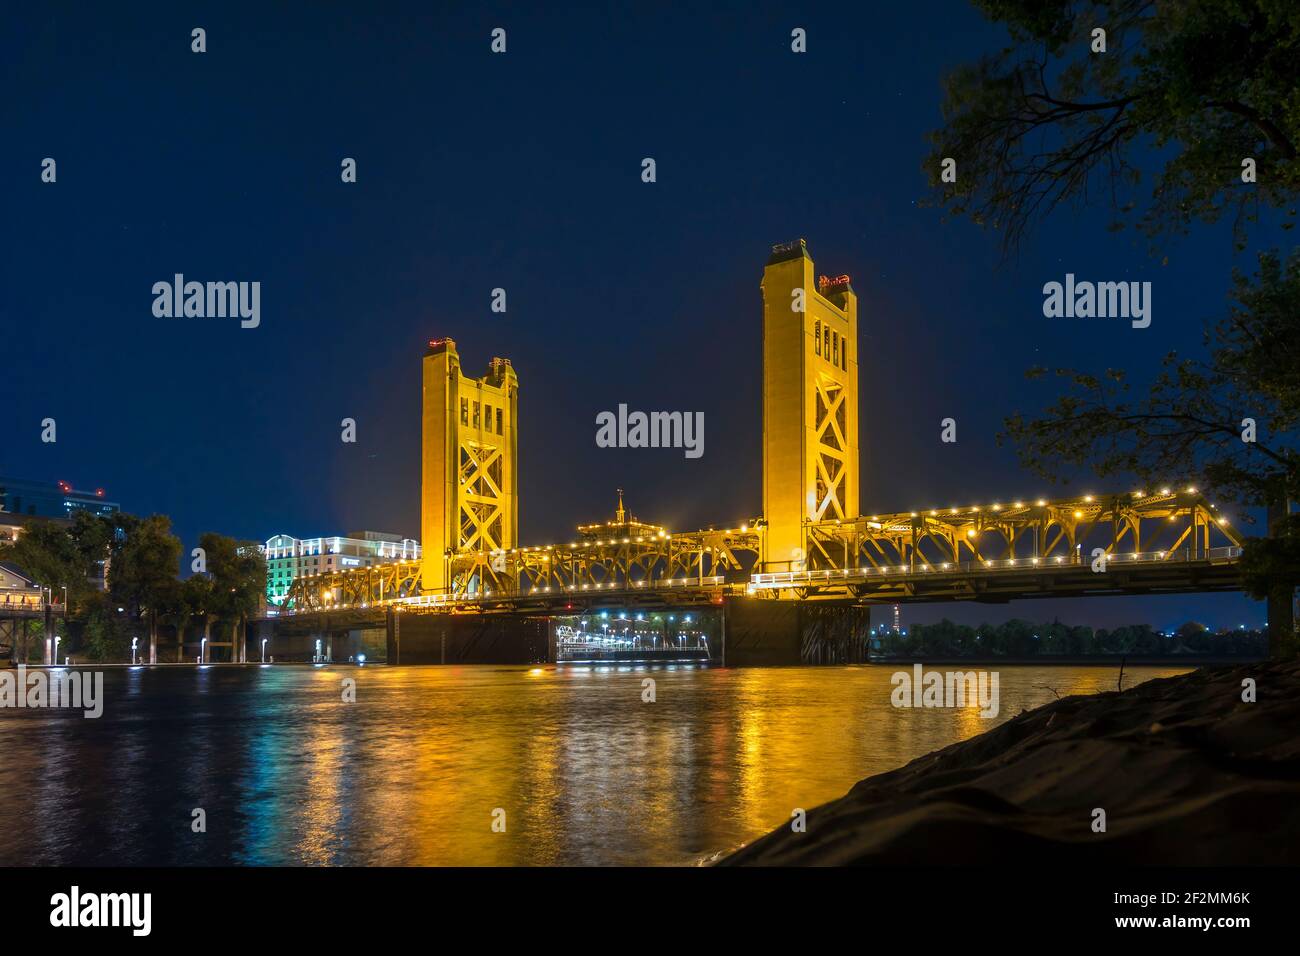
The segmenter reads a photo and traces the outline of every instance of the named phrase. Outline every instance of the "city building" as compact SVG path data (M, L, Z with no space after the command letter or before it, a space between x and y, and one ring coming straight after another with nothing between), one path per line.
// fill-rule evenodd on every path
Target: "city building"
M375 531L355 531L343 536L322 537L298 539L286 534L280 534L268 539L264 547L267 569L267 602L276 605L282 603L291 584L299 576L357 568L403 560L419 560L421 552L417 540Z
M49 518L70 520L76 511L84 510L97 515L112 515L120 510L119 504L106 499L104 489L100 488L90 491L76 490L66 481L38 481L0 476L0 511L16 516Z
M105 491L101 488L90 491L77 490L67 481L40 481L0 476L0 543L10 543L17 540L25 527L36 521L51 521L66 525L78 511L84 511L97 516L110 516L120 512L120 504L107 500ZM98 590L105 590L107 582L107 560L98 562L89 580Z

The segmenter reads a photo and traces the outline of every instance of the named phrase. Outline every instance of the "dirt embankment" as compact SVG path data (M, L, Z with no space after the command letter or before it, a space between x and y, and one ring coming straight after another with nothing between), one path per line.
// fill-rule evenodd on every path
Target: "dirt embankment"
M920 758L898 769L860 781L845 797L808 812L806 833L783 827L721 860L719 865L1002 864L1023 862L1176 865L1300 864L1300 662L1208 668L1174 678L1152 680L1123 692L1065 698L1021 715L991 731ZM1255 680L1256 703L1243 702L1244 679ZM1094 832L1095 810L1105 811L1105 832Z

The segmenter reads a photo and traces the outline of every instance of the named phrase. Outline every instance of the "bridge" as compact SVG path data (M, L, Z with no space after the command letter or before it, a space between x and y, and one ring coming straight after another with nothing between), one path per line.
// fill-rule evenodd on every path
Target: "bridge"
M722 655L730 622L734 647L739 627L767 651L773 642L798 649L798 659L857 659L871 604L964 600L1001 602L1038 597L1196 592L1240 589L1237 566L1243 543L1227 516L1201 491L1188 484L1059 498L1016 499L870 515L859 507L857 301L849 276L816 277L807 244L802 240L774 247L763 274L763 499L761 515L736 527L681 531L637 520L625 508L621 488L612 520L580 526L571 541L526 545L518 540L519 482L517 448L518 378L509 359L493 358L483 378L465 375L453 339L432 339L423 359L422 559L298 577L279 608L268 609L279 633L338 633L352 628L384 627L391 660L400 656L400 619L439 618L440 660L447 660L447 636L468 617L548 621L547 659L554 659L566 642L555 634L584 633L583 615L716 608L703 616ZM674 424L667 414L648 426L669 442Z

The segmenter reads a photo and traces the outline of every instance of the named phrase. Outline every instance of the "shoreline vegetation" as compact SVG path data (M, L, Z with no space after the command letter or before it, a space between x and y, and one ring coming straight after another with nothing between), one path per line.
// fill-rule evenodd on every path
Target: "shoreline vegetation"
M887 629L872 634L872 661L937 663L951 661L1050 663L1139 663L1245 661L1269 657L1268 632L1243 627L1215 631L1198 622L1188 621L1172 631L1159 631L1147 624L1127 625L1111 629L1064 624L1057 620L1047 623L1013 619L999 624L963 625L945 619L933 624L917 624L897 632Z
M1206 668L1174 677L1150 680L1124 691L1063 698L1019 715L986 733L920 757L897 769L861 780L844 797L806 812L806 832L795 832L789 823L717 860L717 865L824 865L1121 864L1187 866L1300 864L1300 662L1292 660ZM1098 811L1104 812L1105 831L1098 831Z

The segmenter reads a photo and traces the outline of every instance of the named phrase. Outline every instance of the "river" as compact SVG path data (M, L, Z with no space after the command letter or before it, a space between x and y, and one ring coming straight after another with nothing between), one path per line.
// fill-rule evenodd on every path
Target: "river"
M731 669L686 666L402 667L218 666L105 669L103 716L86 720L80 711L0 709L0 864L112 865L337 864L400 865L692 864L789 822L792 811L837 798L863 777L889 770L1061 696L1115 689L1117 667L999 666L1000 711L996 719L981 718L977 708L903 709L891 706L891 674L903 666ZM1185 668L1128 667L1124 685L1184 672ZM355 702L344 701L347 678L356 679ZM646 702L646 677L654 680L654 701Z

